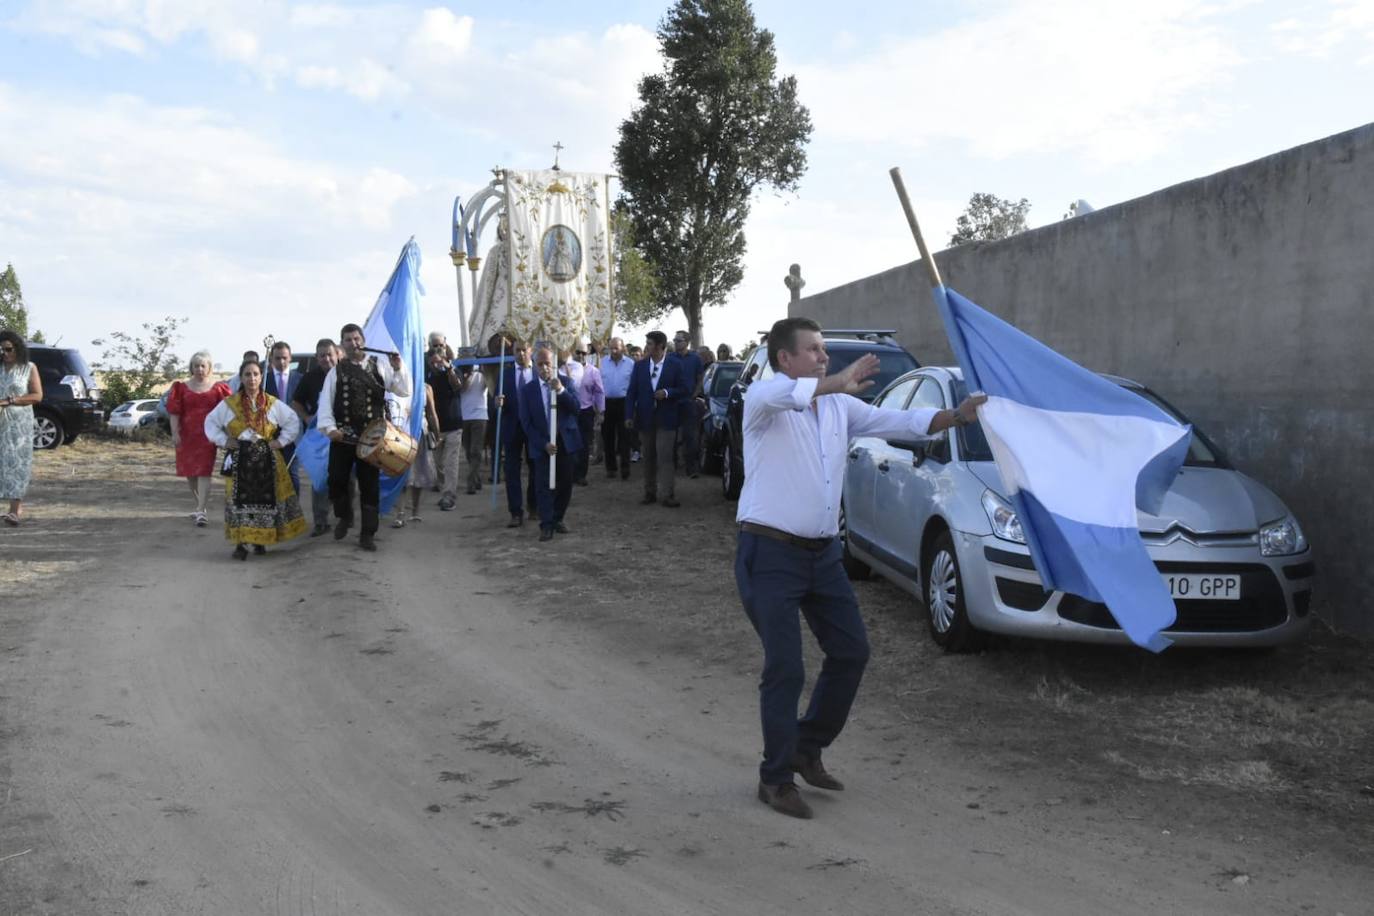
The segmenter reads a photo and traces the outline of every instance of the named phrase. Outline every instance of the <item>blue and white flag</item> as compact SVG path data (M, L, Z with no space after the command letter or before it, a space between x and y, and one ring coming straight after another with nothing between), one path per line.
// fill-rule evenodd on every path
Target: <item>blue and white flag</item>
M311 417L306 426L305 431L298 442L294 458L300 467L304 469L309 477L314 494L312 499L327 499L327 476L330 440L317 429L317 417Z
M425 366L424 353L425 341L419 299L424 292L419 279L421 256L419 247L413 238L406 243L391 275L363 326L364 339L369 348L398 352L412 383L407 415L403 421L396 417L396 423L418 442L422 440L425 411ZM404 489L406 476L394 477L383 474L381 478L381 512L383 516L389 513Z
M1066 591L1106 605L1129 639L1156 653L1171 644L1160 632L1174 622L1177 612L1168 588L1140 539L1136 510L1156 512L1185 459L1191 440L1191 428L1181 424L1142 397L1078 365L944 286L935 288L935 298L968 388L985 392L989 399L979 410L980 421L1009 496L1017 510L1033 560L1046 588Z

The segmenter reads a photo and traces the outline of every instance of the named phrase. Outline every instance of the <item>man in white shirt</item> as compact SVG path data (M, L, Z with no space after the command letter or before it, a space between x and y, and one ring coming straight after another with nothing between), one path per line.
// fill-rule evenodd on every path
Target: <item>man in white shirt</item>
M380 491L379 468L357 458L356 441L370 424L386 417L385 398L388 393L408 400L411 396L411 382L398 354L392 353L387 363L367 356L362 328L352 323L342 326L340 342L345 358L326 374L320 396L317 424L320 431L331 440L328 471L329 491L337 521L334 533L336 541L345 537L353 522L353 511L349 483L351 475L356 475L361 513L359 546L368 551L376 551L374 536L379 527Z
M774 324L766 339L774 376L752 383L744 397L743 438L746 474L737 514L740 529L734 570L743 606L765 649L760 689L765 756L760 768L759 799L781 813L807 819L813 814L792 780L795 772L812 786L838 791L844 786L822 766L821 755L843 729L870 653L857 602L842 565L842 546L837 536L845 459L851 438L865 436L908 439L931 437L950 427L972 422L985 395L972 395L955 410L916 409L901 411L877 409L854 397L872 386L879 359L868 353L834 376L826 376L828 358L819 325L807 318L786 318ZM798 721L796 713L805 678L799 614L804 614L825 656L806 713Z

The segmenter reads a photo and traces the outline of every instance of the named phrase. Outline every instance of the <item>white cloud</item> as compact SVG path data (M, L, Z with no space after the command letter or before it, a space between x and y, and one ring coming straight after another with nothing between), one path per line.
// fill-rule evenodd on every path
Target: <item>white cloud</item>
M1352 45L1358 63L1364 67L1374 63L1374 0L1333 0L1321 5L1324 9L1308 9L1302 17L1287 18L1271 25L1271 33L1280 52L1323 59Z
M461 57L467 53L472 41L474 21L471 16L457 16L445 8L433 8L425 11L412 38L413 45L422 53Z
M1223 84L1243 60L1209 10L1178 0L1141 4L1105 4L1083 0L1000 3L993 13L929 34L892 41L841 64L796 66L803 99L812 109L818 137L912 149L936 142L960 142L975 154L992 159L1032 153L1082 152L1099 161L1126 162L1150 157L1200 117L1201 91Z

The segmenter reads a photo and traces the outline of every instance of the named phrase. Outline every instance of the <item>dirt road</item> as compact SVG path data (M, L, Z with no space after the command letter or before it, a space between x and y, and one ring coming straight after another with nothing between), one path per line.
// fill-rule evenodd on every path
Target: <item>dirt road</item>
M849 728L826 760L850 787L832 795L806 790L818 818L800 823L775 814L753 799L758 748L755 639L737 606L730 574L730 512L707 478L683 486L684 509L639 508L636 485L595 479L575 493L569 535L539 546L536 527L507 532L484 494L383 538L376 556L324 537L234 563L219 530L190 527L185 492L161 446L84 441L40 465L28 527L0 534L0 569L8 583L0 627L0 914L178 914L791 913L1084 914L1371 912L1370 797L1283 796L1267 785L1150 777L1125 738L1114 762L1085 735L1058 732L1077 701L1051 679L1045 696L1015 705L967 701L988 663L931 655L897 591L869 583L860 592L875 643L874 669ZM936 673L908 681L911 664Z

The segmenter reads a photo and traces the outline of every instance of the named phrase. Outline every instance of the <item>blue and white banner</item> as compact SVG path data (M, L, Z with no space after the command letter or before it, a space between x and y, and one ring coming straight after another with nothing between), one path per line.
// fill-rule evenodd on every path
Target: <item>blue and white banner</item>
M421 256L419 247L413 238L406 243L391 275L363 326L364 339L369 348L398 352L411 381L411 396L393 421L418 442L422 441L425 410L425 369L424 354L425 340L419 299L424 292L419 279ZM406 476L394 477L383 474L381 478L381 512L383 516L389 513L404 489Z
M968 388L989 395L978 414L1005 486L1017 511L1036 567L1046 588L1067 591L1106 605L1130 640L1157 653L1171 643L1161 632L1175 621L1176 609L1167 587L1140 539L1136 510L1155 512L1186 457L1192 431L1140 396L1072 362L943 285L935 289L935 298Z

